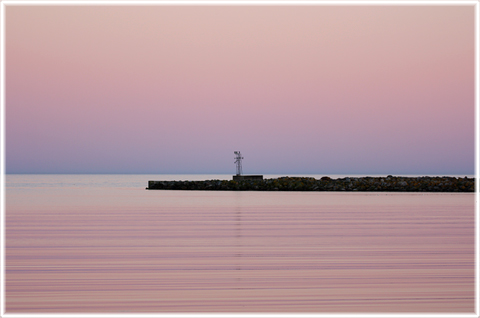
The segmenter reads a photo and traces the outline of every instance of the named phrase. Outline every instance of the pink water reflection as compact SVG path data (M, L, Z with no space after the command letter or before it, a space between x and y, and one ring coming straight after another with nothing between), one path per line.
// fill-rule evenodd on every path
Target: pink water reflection
M410 312L474 312L474 194L458 194L251 192L141 191L128 194L129 189L97 190L88 189L83 192L64 189L55 193L45 191L37 197L31 193L30 202L20 200L24 194L13 191L7 192L6 291L6 313L87 312Z

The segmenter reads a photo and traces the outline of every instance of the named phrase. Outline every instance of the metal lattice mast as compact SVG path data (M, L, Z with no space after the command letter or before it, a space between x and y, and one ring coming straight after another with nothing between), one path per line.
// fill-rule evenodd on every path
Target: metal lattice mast
M234 154L237 156L233 159L235 159L236 167L236 175L239 176L242 174L242 167L241 160L244 159L241 155L240 151L234 151Z

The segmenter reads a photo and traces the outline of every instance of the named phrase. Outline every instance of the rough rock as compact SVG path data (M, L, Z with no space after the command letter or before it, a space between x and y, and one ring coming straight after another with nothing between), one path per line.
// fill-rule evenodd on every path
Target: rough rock
M149 181L147 189L158 190L205 190L234 191L238 190L243 191L356 191L425 192L475 192L475 178L437 177L408 177L392 176L390 175L385 178L381 177L344 178L334 179L325 176L320 179L305 177L284 177L272 179L254 180L242 180L238 181L230 180L181 181Z

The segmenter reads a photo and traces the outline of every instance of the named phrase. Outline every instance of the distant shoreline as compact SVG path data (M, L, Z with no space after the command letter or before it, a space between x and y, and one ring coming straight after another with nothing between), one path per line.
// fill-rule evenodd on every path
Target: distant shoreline
M243 180L239 181L227 180L179 181L148 181L148 190L187 190L232 191L357 191L380 192L475 192L475 179L466 177L431 177L427 176L419 177L410 177L392 176L390 175L386 177L349 177L334 179L328 177L324 177L317 179L310 177L284 177L260 180Z

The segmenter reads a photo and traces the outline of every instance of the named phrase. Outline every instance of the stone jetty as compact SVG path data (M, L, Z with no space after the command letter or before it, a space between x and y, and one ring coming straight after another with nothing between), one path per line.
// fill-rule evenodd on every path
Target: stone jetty
M437 177L410 177L392 176L390 175L386 177L352 177L333 179L327 177L323 177L319 179L308 177L284 177L271 179L255 180L216 180L194 181L149 181L146 189L153 190L206 190L229 191L374 191L397 192L475 192L475 178Z

